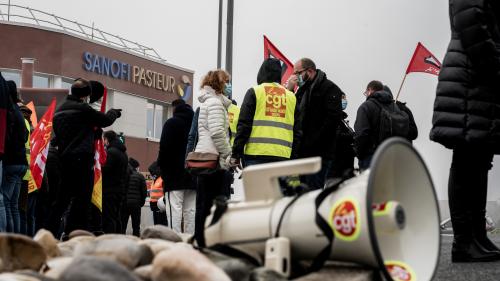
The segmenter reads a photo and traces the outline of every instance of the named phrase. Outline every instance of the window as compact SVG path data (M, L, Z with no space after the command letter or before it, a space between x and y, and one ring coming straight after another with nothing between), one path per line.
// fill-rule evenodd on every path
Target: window
M45 76L38 75L34 75L33 78L33 88L49 88L49 78Z
M69 89L67 90L71 89L72 83L73 83L72 80L66 79L62 79L61 86L62 89Z
M20 74L19 72L7 71L1 71L2 75L6 81L11 80L15 82L18 87L20 87Z
M147 124L146 128L147 128L146 136L149 138L160 139L163 126L166 119L165 111L166 111L163 105L148 103L147 106Z

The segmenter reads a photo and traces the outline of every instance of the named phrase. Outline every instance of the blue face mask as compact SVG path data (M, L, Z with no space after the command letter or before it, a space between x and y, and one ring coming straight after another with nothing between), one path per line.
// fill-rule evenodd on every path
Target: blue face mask
M348 104L347 100L343 99L342 100L341 104L342 102L342 110L345 110Z
M230 99L231 99L232 95L232 84L230 83L225 83L224 90L223 89L224 95Z
M305 80L304 82L302 75L298 75L297 78L297 83L299 87L303 86L305 84Z

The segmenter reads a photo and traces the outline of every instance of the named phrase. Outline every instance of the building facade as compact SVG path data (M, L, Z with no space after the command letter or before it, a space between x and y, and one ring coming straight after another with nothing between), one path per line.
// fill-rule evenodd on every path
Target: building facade
M122 116L111 127L103 129L124 133L129 156L139 160L143 172L157 158L160 137L163 124L172 114L171 102L182 97L187 103L192 104L192 91L193 71L169 64L159 59L143 55L131 48L125 48L66 31L62 28L51 28L37 25L7 21L0 21L0 70L6 80L14 80L17 84L24 102L34 101L38 118L42 116L46 107L54 96L61 103L69 92L72 82L77 78L101 81L108 89L106 108L122 108Z

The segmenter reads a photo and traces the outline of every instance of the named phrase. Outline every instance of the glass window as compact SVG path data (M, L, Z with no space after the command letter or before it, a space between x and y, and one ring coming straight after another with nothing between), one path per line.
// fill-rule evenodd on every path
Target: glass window
M154 136L154 104L148 103L147 106L147 129L146 136L149 138L153 138Z
M48 88L49 86L49 78L44 76L36 75L34 75L33 78L33 87L36 88Z
M155 117L154 126L155 128L154 133L154 137L158 139L160 139L163 126L163 106L159 105L155 105Z
M18 87L20 87L20 73L16 72L8 71L1 71L2 75L6 81L11 80L15 82Z
M64 89L70 89L72 85L72 82L69 80L63 79L61 84L61 88Z

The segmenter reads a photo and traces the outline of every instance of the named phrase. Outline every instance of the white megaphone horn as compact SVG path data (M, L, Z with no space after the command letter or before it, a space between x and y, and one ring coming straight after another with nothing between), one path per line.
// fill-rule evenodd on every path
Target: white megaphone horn
M318 170L321 162L319 158L297 160L252 166L243 171L243 181L247 201L229 204L224 214L216 222L208 217L205 232L207 246L218 244L225 244L247 252L264 256L267 241L278 236L289 241L292 258L296 260L314 260L322 250L329 249L327 259L359 263L378 268L387 280L405 281L432 280L438 263L440 247L439 216L436 195L430 175L421 157L410 143L400 138L392 138L381 144L373 157L371 168L360 175L344 182L336 189L311 191L297 198L280 196L278 183L276 178L283 175L312 173ZM325 224L333 234L333 241L329 240L324 229ZM326 223L321 227L314 219L318 216Z

